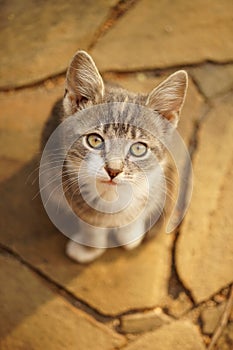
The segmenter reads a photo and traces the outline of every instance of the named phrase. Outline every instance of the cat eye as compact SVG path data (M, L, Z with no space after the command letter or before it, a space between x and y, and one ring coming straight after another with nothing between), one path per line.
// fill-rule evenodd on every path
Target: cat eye
M104 141L102 137L99 135L94 133L92 134L87 135L86 140L88 144L91 148L96 149L98 150L103 149L104 145Z
M143 143L139 142L135 143L130 147L130 152L133 156L137 157L141 157L145 155L147 152L147 145Z

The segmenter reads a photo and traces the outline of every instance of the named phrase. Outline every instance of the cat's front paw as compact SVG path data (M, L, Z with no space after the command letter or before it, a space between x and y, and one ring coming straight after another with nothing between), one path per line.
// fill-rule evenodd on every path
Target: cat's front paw
M124 245L123 246L124 249L127 250L132 250L138 247L141 243L144 237L145 236L141 236L141 237L131 242Z
M100 256L105 252L106 248L94 248L85 246L77 243L71 240L67 243L66 250L66 252L67 256L76 261L83 264L91 262L96 259Z

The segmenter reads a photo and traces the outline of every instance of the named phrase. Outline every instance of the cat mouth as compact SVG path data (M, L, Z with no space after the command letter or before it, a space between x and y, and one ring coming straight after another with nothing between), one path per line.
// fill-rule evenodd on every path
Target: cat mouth
M112 180L102 180L99 182L106 184L115 186L118 184Z

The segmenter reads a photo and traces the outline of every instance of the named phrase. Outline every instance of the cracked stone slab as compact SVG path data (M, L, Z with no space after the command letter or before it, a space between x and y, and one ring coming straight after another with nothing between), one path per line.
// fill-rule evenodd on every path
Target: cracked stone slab
M30 160L33 156L39 152L40 148L40 139L43 126L53 105L57 99L63 96L64 86L64 79L62 78L57 80L55 86L51 81L41 86L12 92L0 93L0 106L1 110L0 127L0 157L4 157L4 159L14 159L15 163L18 162L24 163Z
M104 20L108 13L109 9L117 3L117 0L104 0L83 2L79 0L73 0L66 2L60 0L58 1L41 2L39 6L37 1L26 0L22 2L15 0L10 2L5 2L1 5L0 26L1 33L0 46L0 87L4 88L9 87L16 87L32 83L62 72L65 70L71 58L78 49L87 49L91 42L95 32Z
M217 0L206 0L203 4L203 1L199 0L191 2L180 0L174 2L146 0L141 0L124 16L118 20L115 26L108 31L105 36L100 39L91 51L99 66L103 70L129 70L159 68L179 65L191 64L207 60L225 62L233 59L233 46L232 37L233 25L232 18L233 4L231 0L224 0L220 2Z
M193 304L189 298L184 292L180 292L177 298L173 298L169 295L163 302L163 308L165 308L169 310L169 315L171 315L177 319L181 317L190 310L193 306Z
M32 182L37 176L36 170L39 159L37 155L41 130L53 102L62 95L63 81L56 86L41 87L14 92L1 94L1 105L4 112L0 122L1 135L11 135L2 142L1 155L2 169L5 169L4 180L0 185L1 235L0 241L23 256L25 259L45 273L51 278L66 288L79 298L104 314L115 315L133 309L154 307L167 298L168 283L170 275L172 235L167 235L162 232L153 240L133 252L126 252L120 249L111 249L99 260L88 266L81 266L68 259L65 255L66 238L58 232L49 220L41 204L38 191L37 182L32 186ZM191 83L190 92L184 111L185 130L183 135L188 141L193 129L194 122L199 116L202 105L202 99ZM143 89L149 91L158 81L146 80L141 83ZM12 170L9 170L9 161L12 165ZM135 90L139 89L135 81ZM18 161L21 167L17 167Z
M82 268L82 273L68 282L65 286L80 298L99 311L104 314L116 315L129 310L151 308L160 304L167 293L167 287L170 273L172 236L166 235L162 229L157 233L155 238L131 252L127 252L122 249L109 250L102 258L85 268Z
M121 318L120 329L121 327L121 332L126 333L137 333L149 331L156 329L167 323L174 321L174 319L163 312L161 308L156 308L156 309L139 313L135 313L127 315L123 315Z
M226 306L226 302L224 302L218 305L206 307L202 312L201 315L203 323L203 329L204 333L211 334L214 332L220 321L225 310ZM233 310L232 308L231 313L229 319L231 321L233 321Z
M224 330L223 333L219 339L216 346L216 350L232 350L233 346L233 322L230 322Z
M1 165L0 170L0 183L6 180L12 176L23 167L24 163L15 159L13 159L3 158L3 160L0 158ZM4 167L2 166L3 164L4 162ZM7 171L6 173L6 169L7 167Z
M233 278L233 238L232 231L233 227L232 208L233 145L233 121L232 117L233 113L232 94L229 94L223 98L217 100L201 125L198 137L198 147L193 161L194 179L194 186L191 204L181 229L180 235L177 242L175 259L178 273L185 286L190 290L195 301L200 302L208 299L214 294L232 282Z
M187 321L175 321L170 324L165 325L154 331L146 334L142 336L127 346L126 345L125 350L156 350L175 350L204 350L205 347L202 341L201 336L196 326Z
M1 315L0 322L0 346L2 350L13 349L30 349L37 350L46 349L50 350L55 349L61 350L65 349L94 350L109 350L124 345L125 341L124 337L116 333L110 329L74 307L61 297L52 292L39 278L27 268L17 261L6 255L0 255L0 286Z
M200 67L196 67L189 70L191 74L195 80L198 84L201 90L207 98L212 98L216 96L227 92L233 88L233 64L221 65L217 65L209 63Z

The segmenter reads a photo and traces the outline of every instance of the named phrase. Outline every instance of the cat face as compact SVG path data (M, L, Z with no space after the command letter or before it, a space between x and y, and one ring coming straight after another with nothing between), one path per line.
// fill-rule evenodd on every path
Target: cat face
M132 195L140 201L148 194L148 182L151 177L154 180L164 162L164 149L162 143L151 134L136 126L116 123L111 123L99 126L83 135L73 144L68 153L67 158L67 169L72 169L72 176L75 185L79 187L82 195L92 207L96 204L100 210L101 208L100 198L107 202L117 200L119 187L125 195ZM107 207L110 203L105 203Z
M90 207L105 213L117 213L127 207L128 213L135 213L142 204L152 196L156 196L154 203L159 202L163 188L163 174L166 163L165 149L163 140L170 136L177 124L184 99L187 85L187 75L183 70L172 75L149 94L145 95L133 94L119 88L106 87L91 57L83 51L79 51L74 57L68 69L66 85L66 93L64 99L64 119L82 111L81 121L85 123L87 131L79 136L68 152L65 164L65 180L68 196L72 204L76 203L78 207L86 208L84 202ZM129 197L131 200L130 205L127 201ZM149 193L153 187L153 193Z

